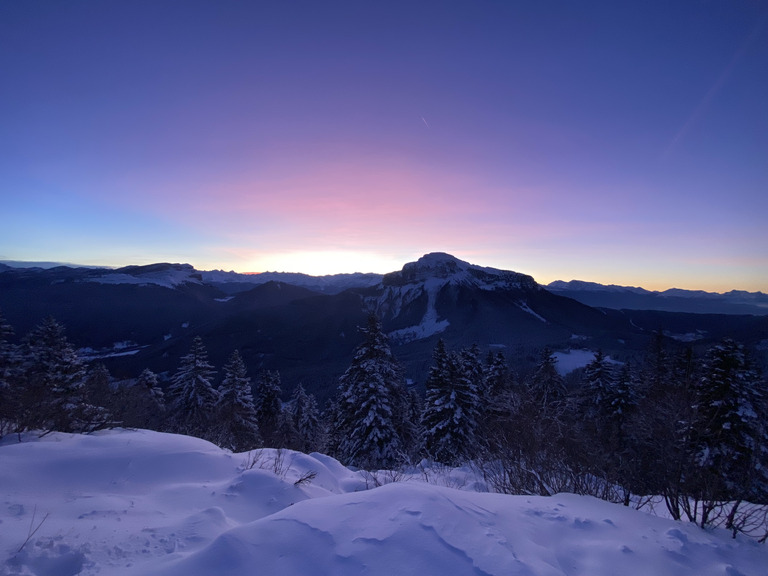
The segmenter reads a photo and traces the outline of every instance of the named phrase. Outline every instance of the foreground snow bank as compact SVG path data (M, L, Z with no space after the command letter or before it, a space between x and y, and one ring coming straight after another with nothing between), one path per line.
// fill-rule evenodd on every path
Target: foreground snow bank
M102 574L176 576L261 574L300 575L316 574L523 575L764 575L768 564L768 548L746 539L732 540L725 531L705 532L692 525L677 523L586 497L563 494L552 498L511 496L463 491L411 481L366 490L366 476L349 470L327 456L265 450L253 455L231 454L199 439L144 431L110 431L88 436L55 434L17 444L8 438L0 446L0 574L33 574L39 576L65 576Z

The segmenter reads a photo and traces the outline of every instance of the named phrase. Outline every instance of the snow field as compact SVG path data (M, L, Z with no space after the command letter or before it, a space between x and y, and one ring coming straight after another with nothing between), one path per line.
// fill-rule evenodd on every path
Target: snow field
M113 430L87 436L53 433L39 439L29 434L21 444L13 436L0 441L0 575L73 576L77 574L183 576L261 574L288 576L327 575L553 575L763 576L768 573L768 547L742 537L733 540L726 531L709 531L587 497L564 494L549 498L471 492L477 485L458 470L440 470L400 477L405 480L370 489L376 482L399 478L393 474L372 475L349 470L327 455L268 450L244 454L230 454L201 439L140 430ZM464 491L437 484L464 486ZM435 484L423 483L427 475Z

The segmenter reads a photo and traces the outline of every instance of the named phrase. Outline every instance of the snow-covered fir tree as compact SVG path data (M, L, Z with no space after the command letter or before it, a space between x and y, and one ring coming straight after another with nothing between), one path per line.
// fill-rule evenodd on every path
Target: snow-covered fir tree
M22 427L69 432L75 432L87 429L89 416L89 407L85 401L84 392L86 368L66 338L64 327L50 316L31 331L25 338L23 348L23 365L24 379L21 392L22 418Z
M691 431L694 449L695 475L689 485L693 493L704 499L765 501L768 497L768 463L766 456L768 433L764 384L749 364L743 346L731 340L726 340L710 349L706 357L702 376L695 388L694 418Z
M423 399L421 395L415 387L407 385L403 390L402 408L398 408L397 414L402 414L402 418L397 418L400 423L399 433L401 437L407 453L409 461L419 457L423 448L423 429L421 425L421 418L423 411Z
M159 384L157 374L146 367L142 372L133 386L117 389L123 404L123 409L118 413L125 426L130 426L155 430L161 429L166 412L165 395Z
M670 377L670 362L669 352L666 347L665 342L665 338L661 332L656 331L653 336L649 348L646 352L642 365L641 376L641 382L647 394L657 397L661 394L668 388Z
M641 366L638 371L637 398L637 407L631 414L627 424L633 451L635 472L629 483L636 493L663 495L670 515L679 520L683 512L682 506L689 501L684 489L685 478L691 473L690 423L692 419L693 403L692 388L696 378L697 366L691 349L687 348L675 353L669 352L661 335L657 334L654 338Z
M588 363L584 369L581 389L578 395L578 409L581 428L585 429L589 444L596 442L600 445L605 445L616 432L613 428L613 417L615 413L614 401L616 400L616 381L614 367L602 351L598 350L595 354L593 360Z
M454 465L468 460L479 453L483 445L478 436L480 398L477 379L482 378L476 351L472 349L468 349L459 354L449 354L442 339L436 346L433 355L434 362L426 382L426 395L422 420L424 439L424 451L428 457L437 462Z
M615 378L613 366L601 349L595 352L593 360L588 363L584 369L582 389L586 415L593 418L603 413L612 411L610 400L614 395Z
M474 344L460 351L457 360L457 378L457 398L462 414L462 421L467 441L474 444L474 454L477 455L488 447L485 439L480 433L482 420L487 416L487 410L490 398L490 391L486 386L486 382L478 345Z
M12 370L18 359L18 354L16 348L11 341L15 331L0 312L0 394L4 389L9 387Z
M254 402L259 430L265 446L271 448L279 448L284 446L283 433L283 411L281 398L282 392L280 373L273 371L267 371L263 370L259 374L256 381Z
M504 395L511 389L512 379L506 359L501 351L489 351L483 368L484 388L489 395L489 401L493 403L493 399Z
M542 353L541 358L532 376L529 387L529 391L532 396L534 401L542 408L556 408L564 401L567 393L563 380L556 368L557 360L551 349L545 348Z
M320 420L320 414L315 396L307 393L302 384L299 384L294 391L292 401L292 413L295 428L298 434L301 446L300 450L307 453L318 450L322 444Z
M484 368L484 385L483 389L486 396L483 400L485 407L483 416L480 420L479 434L485 439L492 453L498 453L504 451L505 447L503 445L509 441L510 428L509 424L515 410L518 399L515 394L513 377L502 351L489 351Z
M218 429L217 440L218 444L235 452L241 452L257 447L261 442L256 411L251 390L251 382L247 374L246 367L239 352L235 349L224 368L224 376L219 391L219 398L217 408Z
M84 396L87 402L93 407L91 410L91 427L100 428L119 424L113 416L113 410L117 408L116 395L112 388L112 377L107 368L102 363L98 363L89 367L86 372L84 392Z
M619 368L614 387L614 396L611 400L612 414L616 417L621 417L624 419L637 409L638 403L638 399L637 384L634 378L631 363L627 362Z
M159 386L158 377L152 370L147 368L143 370L138 379L136 385L141 390L146 391L147 396L153 403L157 410L161 412L165 410L165 395L161 387Z
M599 350L585 368L582 379L582 386L577 397L577 412L574 427L578 430L580 444L579 459L595 477L603 478L617 487L622 486L625 506L629 504L632 485L636 483L634 476L638 473L637 458L627 429L629 420L637 407L637 400L628 363L619 369Z
M378 318L371 313L366 328L361 329L365 337L363 342L357 347L352 363L341 378L339 384L334 435L339 439L336 455L343 463L363 468L383 468L396 466L404 461L406 448L398 431L402 426L403 414L398 414L398 409L403 406L404 386L399 365L394 358Z
M454 426L453 419L456 412L455 391L454 393L452 378L455 371L444 341L440 338L433 352L433 364L430 369L425 385L426 391L422 420L424 451L429 458L438 462L450 463L457 459L457 455L454 446Z
M178 369L172 378L171 384L168 391L171 401L171 422L172 430L176 432L196 436L207 439L212 439L218 394L213 385L213 379L216 373L213 367L208 361L208 355L201 337L196 336L193 340L190 352L182 358Z
M336 456L340 453L340 446L343 440L342 431L343 426L339 425L342 421L342 415L340 405L340 399L338 391L336 395L329 399L321 413L320 418L321 427L323 432L323 442L321 452Z
M278 438L277 447L286 448L293 450L301 450L302 444L302 440L296 428L292 412L289 404L282 405L278 423Z
M15 332L0 311L0 438L15 428L18 418L19 405L17 401L19 358L18 348L10 341Z

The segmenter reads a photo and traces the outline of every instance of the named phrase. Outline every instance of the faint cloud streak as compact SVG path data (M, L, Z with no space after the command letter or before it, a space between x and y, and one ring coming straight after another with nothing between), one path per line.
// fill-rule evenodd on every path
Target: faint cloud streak
M683 140L692 127L697 124L709 107L712 101L722 88L738 63L745 55L749 47L761 34L768 18L768 12L757 23L751 32L742 43L728 64L717 79L704 96L683 125L678 131L669 143L662 154L662 158L665 159L669 157Z

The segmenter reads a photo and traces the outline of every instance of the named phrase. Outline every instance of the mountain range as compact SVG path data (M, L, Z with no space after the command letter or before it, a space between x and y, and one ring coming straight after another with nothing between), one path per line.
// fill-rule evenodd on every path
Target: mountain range
M768 344L768 316L623 309L581 302L583 292L600 295L625 294L623 290L571 283L542 286L526 274L473 265L444 253L431 253L390 274L351 274L317 277L300 274L269 273L250 275L219 271L199 271L187 264L157 264L114 269L73 267L19 268L0 266L0 311L21 336L50 314L66 325L68 337L87 359L103 361L117 378L133 378L146 366L161 374L172 374L196 334L202 336L214 364L221 367L233 349L239 349L252 375L261 369L280 370L286 392L301 382L322 399L332 392L362 337L358 330L370 312L378 313L408 380L423 386L437 339L443 338L450 350L477 344L483 354L500 350L515 369L522 373L538 360L541 348L603 350L619 362L634 359L644 352L656 330L673 339L704 347L727 335L754 347ZM652 298L655 294L629 290L631 294Z
M129 266L119 269L47 262L0 261L0 272L22 268L41 270L56 268L75 268L95 271L91 281L107 283L151 284L173 286L181 282L199 282L214 286L229 294L235 294L272 281L285 283L326 294L336 294L350 288L362 288L374 286L381 282L385 275L373 273L359 273L312 276L307 274L282 272L242 273L221 270L199 271L187 264L155 264L147 266ZM652 291L639 287L603 284L578 280L565 281L557 280L544 286L551 292L567 296L590 306L615 309L650 310L712 314L741 314L768 315L768 293L737 290L721 293L673 288L662 291Z
M750 292L735 290L724 293L715 293L696 290L670 289L663 291L650 291L643 288L601 284L575 280L567 282L558 280L547 285L547 289L555 293L567 296L591 306L618 309L655 310L675 312L730 314L745 314L768 315L768 294L760 292Z

